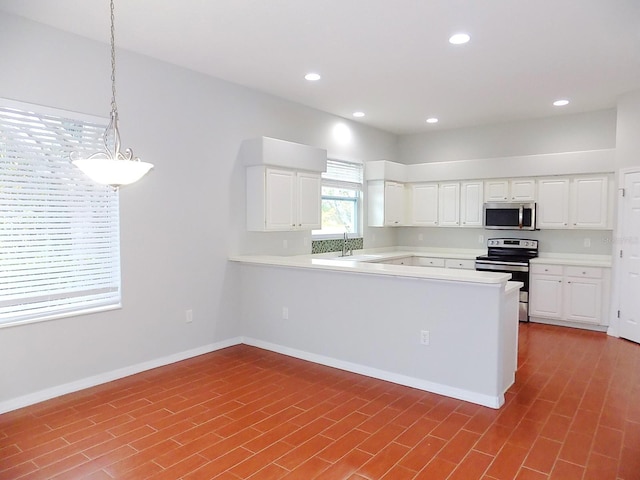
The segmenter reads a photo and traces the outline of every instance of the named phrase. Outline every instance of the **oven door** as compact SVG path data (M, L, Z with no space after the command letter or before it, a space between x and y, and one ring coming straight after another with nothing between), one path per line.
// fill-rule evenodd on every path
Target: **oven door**
M523 282L523 286L520 290L519 295L519 321L524 322L529 322L528 305L529 277L529 269L528 265L517 264L514 262L497 262L493 263L484 261L476 261L475 268L478 271L491 271L495 272L508 273L512 276L511 281Z

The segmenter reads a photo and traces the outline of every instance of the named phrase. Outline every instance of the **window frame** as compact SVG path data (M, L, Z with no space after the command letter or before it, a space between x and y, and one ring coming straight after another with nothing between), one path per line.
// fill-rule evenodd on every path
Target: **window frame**
M15 199L14 207L4 208L0 213L0 240L14 245L11 253L0 257L6 268L0 284L15 286L18 277L25 278L26 293L21 304L19 293L0 295L0 328L10 327L122 308L119 194L117 190L93 182L74 166L68 156L71 150L91 151L103 147L103 132L110 119L35 104L0 98L0 104L6 128L0 131L5 147L5 156L0 148L0 165L13 167L1 172L0 197ZM57 237L44 253L32 242L25 241L31 231L44 232L42 237L48 240L54 225L66 232ZM23 214L31 201L39 214L23 225ZM9 259L12 254L24 255L24 251L31 252L22 262ZM104 251L92 246L97 239L110 246ZM53 283L54 272L70 280L67 284L62 280ZM61 205L69 208L61 212L57 206L49 212L49 198L53 205ZM42 279L46 285L41 289L33 286ZM10 120L14 114L16 119L14 129ZM33 133L43 132L44 140ZM62 287L55 292L49 286ZM25 194L25 186L33 193ZM59 256L64 249L66 257ZM77 203L68 206L72 200Z
M323 172L321 176L321 205L324 200L330 200L349 201L355 203L355 218L356 232L348 232L349 238L359 238L363 236L363 224L362 220L363 212L364 165L359 162L335 159L328 159L328 166L332 163L352 166L354 165L359 167L360 178L360 182L346 181L328 177L331 172ZM322 195L322 187L331 187L348 189L356 191L356 195L347 197L338 195ZM326 240L339 239L343 238L343 233L320 233L321 229L312 231L312 240Z

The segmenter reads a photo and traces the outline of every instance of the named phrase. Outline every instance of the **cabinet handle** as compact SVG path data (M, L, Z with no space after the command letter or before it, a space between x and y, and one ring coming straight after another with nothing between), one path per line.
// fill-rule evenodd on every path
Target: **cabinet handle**
M586 272L584 271L581 273L584 275L586 275Z
M299 225L298 223L298 226L302 226L301 222Z

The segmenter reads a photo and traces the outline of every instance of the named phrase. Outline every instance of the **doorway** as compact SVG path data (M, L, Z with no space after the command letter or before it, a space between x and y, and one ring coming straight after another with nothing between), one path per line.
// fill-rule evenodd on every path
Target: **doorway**
M617 280L619 296L618 312L619 336L640 344L640 169L621 170L620 179L620 186L623 190L623 195L619 197L617 238L614 239L615 248L613 254L618 256Z

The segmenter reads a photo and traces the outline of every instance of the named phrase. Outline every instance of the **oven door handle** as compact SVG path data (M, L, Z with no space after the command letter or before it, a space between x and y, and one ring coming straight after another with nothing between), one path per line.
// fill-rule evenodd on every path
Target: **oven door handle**
M523 227L523 216L524 206L521 204L519 207L519 219L518 217L519 224L519 228L522 229Z
M520 272L529 273L529 265L516 265L494 264L484 263L480 262L476 262L475 267L476 271L489 271L507 273Z

